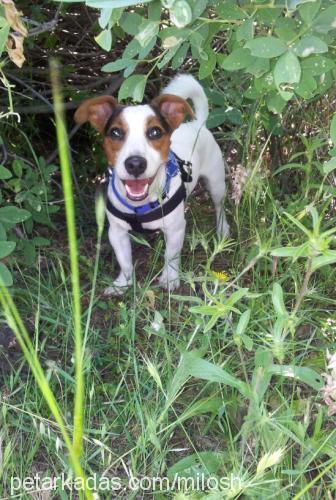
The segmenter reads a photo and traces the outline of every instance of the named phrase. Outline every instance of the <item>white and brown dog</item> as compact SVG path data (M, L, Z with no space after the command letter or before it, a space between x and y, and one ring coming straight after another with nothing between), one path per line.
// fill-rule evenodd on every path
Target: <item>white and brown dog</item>
M75 120L79 123L90 122L92 126L104 136L103 144L109 166L110 177L107 195L107 205L106 210L109 223L109 240L115 252L120 268L120 273L113 285L106 290L105 294L119 294L132 283L133 271L131 244L129 234L129 230L162 230L166 240L165 263L159 282L171 290L179 286L179 262L185 234L184 198L191 193L200 177L204 179L215 206L217 221L217 232L219 239L228 235L228 227L223 208L223 201L225 194L225 165L221 151L212 134L205 126L208 115L208 102L202 86L190 75L179 75L173 79L163 92L148 105L122 106L111 96L102 96L86 100L80 105L75 114ZM182 164L191 162L192 168L192 176L185 185L181 171ZM182 124L187 115L193 120ZM195 113L189 105L187 99L192 101Z

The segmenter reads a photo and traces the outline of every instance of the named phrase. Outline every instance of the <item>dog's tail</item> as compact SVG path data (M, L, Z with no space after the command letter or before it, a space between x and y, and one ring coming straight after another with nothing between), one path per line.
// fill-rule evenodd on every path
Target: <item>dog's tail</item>
M190 99L193 103L197 122L203 125L206 121L209 113L208 100L202 86L199 84L193 76L184 74L180 74L175 77L162 92L163 93L171 94L176 95L185 99Z

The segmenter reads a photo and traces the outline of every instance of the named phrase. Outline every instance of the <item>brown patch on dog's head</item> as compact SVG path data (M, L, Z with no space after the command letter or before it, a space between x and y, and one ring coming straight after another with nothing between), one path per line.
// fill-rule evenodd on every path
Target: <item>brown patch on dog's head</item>
M128 127L125 121L122 116L122 110L120 110L112 119L108 126L108 130L106 130L105 137L103 143L104 150L108 160L108 164L111 166L115 165L117 156L123 145L127 135L128 131ZM118 134L115 133L118 132Z
M107 122L110 116L114 109L118 106L118 102L115 98L111 96L106 95L84 100L80 105L76 111L74 116L76 123L82 124L88 121L98 132L103 133Z
M167 161L169 153L170 143L171 130L168 130L166 125L159 116L152 116L147 119L146 128L146 135L147 139L153 148L160 152L162 161Z
M186 100L178 96L169 94L162 94L154 99L151 104L154 108L158 109L160 113L168 123L173 130L179 127L179 126L184 120L186 115L188 115L192 118L194 118L194 114L192 109Z

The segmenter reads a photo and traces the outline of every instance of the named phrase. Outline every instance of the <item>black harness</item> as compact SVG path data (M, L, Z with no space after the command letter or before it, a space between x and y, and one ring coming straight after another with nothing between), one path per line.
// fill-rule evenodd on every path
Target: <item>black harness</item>
M136 213L129 213L123 212L114 206L107 195L106 207L109 212L116 217L128 223L133 231L140 233L152 233L158 230L156 229L148 229L143 227L142 224L158 220L169 214L182 202L186 199L186 190L185 183L188 183L192 181L192 175L191 171L192 163L188 161L183 160L173 153L177 162L182 182L178 189L176 191L166 202L144 214Z

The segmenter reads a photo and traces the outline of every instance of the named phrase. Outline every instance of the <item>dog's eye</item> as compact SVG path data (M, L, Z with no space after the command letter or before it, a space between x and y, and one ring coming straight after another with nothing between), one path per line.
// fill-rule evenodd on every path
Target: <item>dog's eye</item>
M111 129L108 134L112 139L122 140L124 137L124 132L121 128L115 127Z
M161 138L163 134L162 130L158 127L152 127L147 130L146 134L148 138L148 139L153 140L159 139Z

